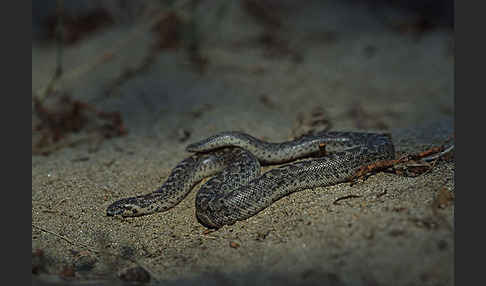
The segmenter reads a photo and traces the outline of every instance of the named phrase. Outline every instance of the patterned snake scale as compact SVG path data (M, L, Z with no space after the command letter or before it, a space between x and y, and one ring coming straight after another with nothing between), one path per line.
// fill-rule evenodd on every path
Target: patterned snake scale
M353 132L324 132L312 135L308 135L292 141L277 143L264 142L242 132L224 132L187 146L186 150L195 153L178 164L161 187L157 190L149 194L119 200L108 206L107 215L127 217L145 215L169 210L183 200L196 184L206 177L216 175L202 185L196 196L196 215L199 222L209 228L219 228L251 217L281 198L294 192L320 186L328 186L347 181L362 167L381 160L389 160L394 158L394 148L389 136L384 134ZM288 163L270 170L260 175L261 165L277 164ZM294 161L305 157L314 157L306 159Z

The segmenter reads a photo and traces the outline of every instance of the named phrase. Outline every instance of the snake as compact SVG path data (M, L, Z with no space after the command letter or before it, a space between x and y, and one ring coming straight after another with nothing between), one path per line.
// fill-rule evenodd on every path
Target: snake
M246 133L235 131L228 131L219 133L187 146L186 151L193 153L174 167L164 183L156 190L150 193L118 200L109 205L106 212L108 216L133 217L167 211L181 202L203 178L211 177L197 191L195 202L195 212L198 222L209 229L216 229L250 218L283 197L295 192L318 187L324 187L346 182L362 168L383 160L393 160L395 155L394 147L390 135L377 133L328 131L305 135L293 140L282 142L267 142L254 137ZM268 165L279 165L261 174L261 168Z

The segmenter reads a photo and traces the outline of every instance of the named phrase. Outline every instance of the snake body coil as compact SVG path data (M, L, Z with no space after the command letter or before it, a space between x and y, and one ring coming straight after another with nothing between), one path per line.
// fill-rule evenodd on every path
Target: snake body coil
M314 187L332 185L346 181L362 167L381 160L389 160L394 158L394 147L389 137L381 134L353 132L327 132L305 136L295 140L281 143L273 143L265 142L241 132L223 132L188 146L187 150L196 153L178 164L172 171L165 183L156 191L146 195L118 200L108 207L107 212L109 216L119 215L124 217L144 215L168 210L183 200L196 184L205 177L215 175L200 188L196 197L196 215L200 223L209 228L219 228L253 216L282 197L294 192ZM276 164L290 162L268 171L260 176L260 164ZM310 156L317 157L294 162L290 161Z

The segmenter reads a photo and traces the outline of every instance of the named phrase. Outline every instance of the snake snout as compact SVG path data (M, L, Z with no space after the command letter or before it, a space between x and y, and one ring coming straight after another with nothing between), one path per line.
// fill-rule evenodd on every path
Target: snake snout
M118 206L119 205L111 204L107 209L107 216L113 216L122 215L124 211L123 209Z

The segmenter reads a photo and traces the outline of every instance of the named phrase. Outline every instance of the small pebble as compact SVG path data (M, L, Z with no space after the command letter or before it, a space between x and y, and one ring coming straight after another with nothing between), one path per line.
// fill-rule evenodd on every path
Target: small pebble
M119 274L119 277L121 280L133 282L140 282L145 283L149 282L151 278L149 273L143 268L139 266L135 267L134 267L126 269Z
M229 245L231 248L235 248L236 249L240 247L241 246L237 243L233 241L232 240L229 244Z

